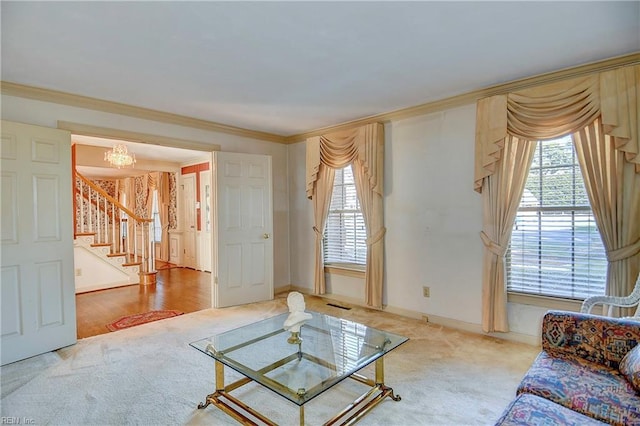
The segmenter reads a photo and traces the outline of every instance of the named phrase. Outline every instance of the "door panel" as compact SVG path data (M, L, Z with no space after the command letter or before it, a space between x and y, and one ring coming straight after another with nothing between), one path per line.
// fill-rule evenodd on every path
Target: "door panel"
M183 196L184 202L183 206L184 230L184 253L183 260L184 266L195 269L197 267L196 256L196 223L197 219L196 212L196 181L194 173L183 176Z
M71 146L69 133L65 131L2 121L2 148L0 153L2 169L2 262L1 305L2 310L1 341L1 363L5 364L76 343L76 329L72 215Z
M273 299L273 259L271 161L270 156L216 152L214 173L216 193L215 209L216 217L214 228L214 250L217 255L214 270L217 284L214 285L213 302L214 307L222 307Z

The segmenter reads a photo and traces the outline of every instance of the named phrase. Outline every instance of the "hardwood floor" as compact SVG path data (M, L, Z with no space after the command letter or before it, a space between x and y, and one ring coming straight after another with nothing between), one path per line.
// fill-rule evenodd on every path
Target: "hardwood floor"
M176 310L188 313L206 309L211 307L211 274L186 268L160 269L157 274L157 281L156 286L144 287L137 284L129 286L78 294L76 296L77 333L78 339L110 332L105 325L125 316L155 310Z

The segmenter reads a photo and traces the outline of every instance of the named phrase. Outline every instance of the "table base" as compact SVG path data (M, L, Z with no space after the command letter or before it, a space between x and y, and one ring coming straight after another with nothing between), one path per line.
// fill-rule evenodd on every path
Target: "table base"
M375 360L375 381L356 373L352 374L350 378L372 387L333 417L323 424L323 426L338 425L353 425L387 397L399 402L402 398L394 393L393 389L384 384L384 356ZM203 409L212 404L244 425L256 425L263 424L271 426L276 426L277 424L261 413L228 393L254 380L245 377L226 386L224 386L224 364L216 360L215 364L216 374L216 391L206 397L205 402L199 404L197 409ZM299 405L299 412L300 425L304 426L304 405ZM341 423L337 423L342 419L344 419Z

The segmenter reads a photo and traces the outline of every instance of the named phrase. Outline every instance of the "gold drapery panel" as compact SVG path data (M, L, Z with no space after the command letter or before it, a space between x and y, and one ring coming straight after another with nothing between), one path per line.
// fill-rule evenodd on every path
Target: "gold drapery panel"
M640 174L635 172L635 166L624 159L625 153L614 148L614 138L604 134L604 129L599 118L591 124L573 135L577 156L584 179L586 189L607 255L608 262L606 294L614 296L625 296L630 294L634 286L635 279L640 271ZM620 312L624 315L633 315L633 309L625 309Z
M170 190L169 185L169 172L152 172L147 175L147 211L149 216L152 217L153 191L158 190L158 201L159 217L162 229L161 232L161 240L159 245L160 251L155 253L157 259L168 262L169 260L169 238L168 234L169 222Z
M322 169L339 169L354 163L353 170L359 199L363 212L364 221L367 228L367 262L365 276L365 289L366 305L378 309L382 308L384 242L383 190L384 148L384 126L378 122L360 127L307 139L306 164L306 196L314 201L314 229L316 241L314 291L318 294L325 293L324 278L324 266L322 258L322 236L330 202L333 183L333 174L329 177Z
M509 332L507 313L507 295L505 283L506 274L505 261L504 257L508 247L512 232L514 222L525 185L537 142L533 141L521 140L513 136L508 136L506 142L503 155L494 174L484 179L483 198L483 231L479 234L484 244L483 267L483 281L482 295L483 305L482 324L484 332Z
M314 286L314 292L317 294L326 294L326 286L324 269L323 248L323 234L331 202L333 185L336 170L321 163L315 184L315 192L312 198L314 213L314 224L313 228L315 239Z

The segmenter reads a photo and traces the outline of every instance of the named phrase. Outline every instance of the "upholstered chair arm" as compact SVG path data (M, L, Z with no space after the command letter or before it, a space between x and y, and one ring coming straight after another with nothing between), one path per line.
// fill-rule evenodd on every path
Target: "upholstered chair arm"
M628 319L612 318L582 313L563 311L548 311L543 318L542 331L542 349L552 355L556 356L580 358L616 368L624 355L640 342L640 322Z

